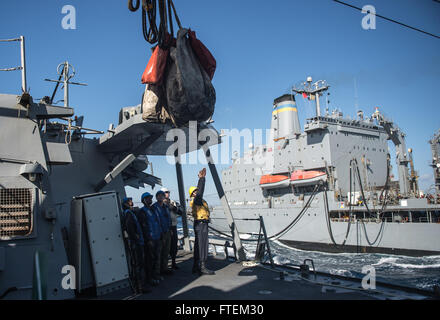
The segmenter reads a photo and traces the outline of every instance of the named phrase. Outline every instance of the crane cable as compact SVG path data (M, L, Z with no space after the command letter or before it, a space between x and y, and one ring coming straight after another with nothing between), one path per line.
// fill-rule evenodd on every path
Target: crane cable
M142 14L142 27L144 39L150 44L154 44L158 43L159 47L167 47L169 44L168 34L172 35L170 39L174 38L174 32L172 12L180 30L182 26L175 7L172 0L142 0L142 4L141 8ZM132 13L139 9L141 0L128 0L128 8ZM158 11L159 15L159 28L156 21ZM168 26L170 30L170 33L168 33Z

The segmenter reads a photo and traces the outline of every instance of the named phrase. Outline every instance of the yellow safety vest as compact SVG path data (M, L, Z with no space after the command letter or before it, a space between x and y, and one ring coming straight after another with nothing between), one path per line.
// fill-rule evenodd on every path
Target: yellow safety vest
M202 200L203 204L204 205L198 205L194 204L194 197L192 197L190 202L190 206L192 209L192 214L195 220L208 220L210 216L209 208L208 205L205 200Z

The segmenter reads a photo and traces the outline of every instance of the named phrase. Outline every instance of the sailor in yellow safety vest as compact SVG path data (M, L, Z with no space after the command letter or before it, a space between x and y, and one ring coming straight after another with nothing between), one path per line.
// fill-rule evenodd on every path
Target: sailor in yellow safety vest
M190 199L190 206L194 220L194 232L195 236L194 253L194 262L192 270L193 274L206 275L213 275L215 273L207 268L206 263L208 255L208 249L209 245L208 238L208 224L210 221L210 214L208 205L204 199L203 201L203 196L205 184L206 167L199 172L198 177L199 178L197 187L192 187L189 189Z

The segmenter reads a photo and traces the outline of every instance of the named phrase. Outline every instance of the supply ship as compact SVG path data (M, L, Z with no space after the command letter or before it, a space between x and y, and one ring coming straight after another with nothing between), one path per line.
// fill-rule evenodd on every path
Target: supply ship
M376 108L372 116L364 116L363 111L358 111L356 120L347 118L338 110L321 114L321 101L328 90L330 85L324 80L314 81L309 77L305 82L293 87L291 92L274 100L272 113L270 142L266 145L251 146L242 157L233 159L230 167L222 172L222 182L239 234L257 234L259 229L259 222L254 219L263 216L269 239L276 239L294 248L327 252L383 253L415 256L440 255L439 154L439 133L430 140L436 188L434 194L425 194L419 190L411 149L407 149L404 132L392 121L386 117ZM302 131L295 98L296 94L315 102L316 115L308 119ZM213 229L222 232L228 231L222 207L215 207L212 214ZM391 157L388 146L394 144L398 180L392 181Z

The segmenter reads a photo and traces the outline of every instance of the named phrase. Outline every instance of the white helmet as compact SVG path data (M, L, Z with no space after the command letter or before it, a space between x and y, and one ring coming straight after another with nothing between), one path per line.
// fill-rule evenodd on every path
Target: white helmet
M168 189L164 187L162 189L161 187L161 191L165 193L168 192L170 192L169 189Z

